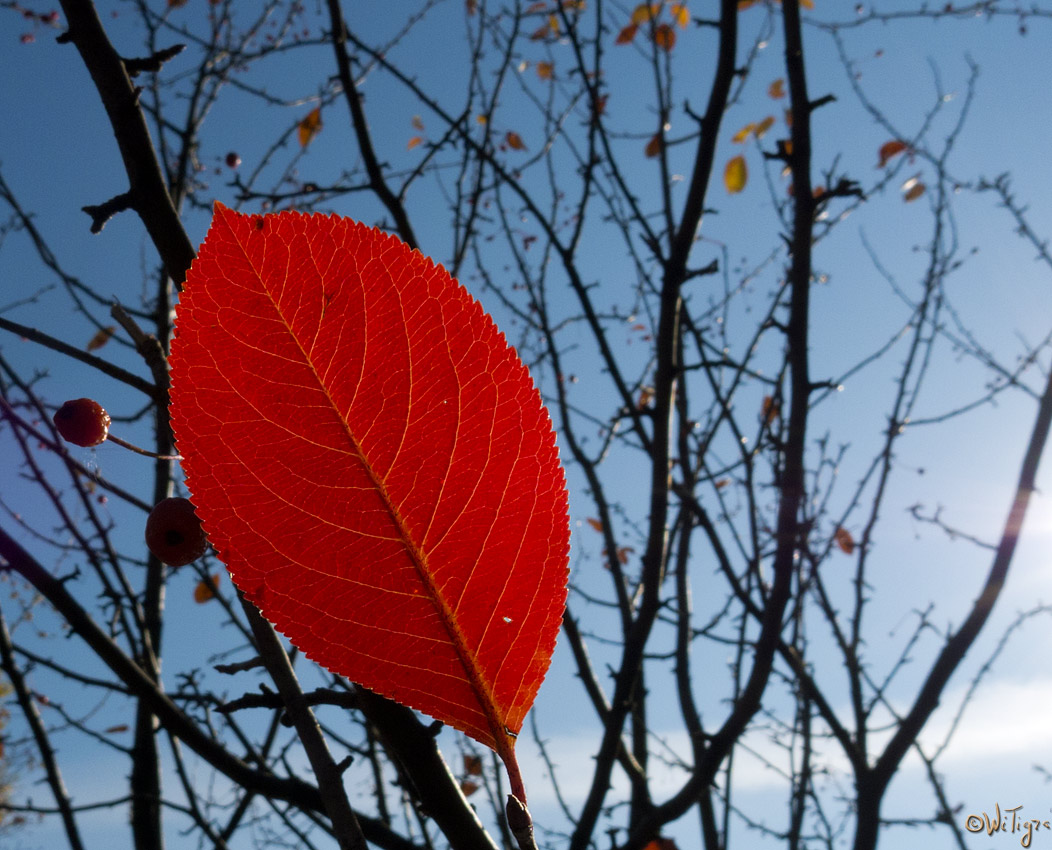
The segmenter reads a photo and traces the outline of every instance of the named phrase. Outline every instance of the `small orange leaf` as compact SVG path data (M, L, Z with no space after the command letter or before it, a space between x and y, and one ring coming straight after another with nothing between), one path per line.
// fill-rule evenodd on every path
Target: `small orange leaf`
M716 481L714 485L718 490L727 487L731 483L729 478L723 478Z
M316 107L298 123L298 139L301 147L305 147L310 144L320 130L322 126L320 107Z
M685 3L672 3L669 8L670 13L674 22L682 29L686 29L689 24L690 19L689 12Z
M477 0L465 0L466 13L470 16L476 14L477 10Z
M536 41L546 39L550 32L548 23L534 31L530 36L530 40Z
M780 406L779 402L769 395L763 398L761 409L761 415L765 425L769 425L780 416Z
M460 782L460 788L465 797L470 796L479 790L480 785L470 780L464 780Z
M626 546L618 547L617 554L618 561L623 565L627 565L631 554L635 551L633 547Z
M112 726L104 730L104 734L114 734L127 731L129 727L127 724L121 724Z
M814 4L813 0L800 0L799 7L809 10L814 10Z
M585 520L589 526L594 530L600 533L604 532L603 531L603 524L598 520L593 518L589 518Z
M647 386L641 388L639 396L637 400L637 409L642 410L646 408L653 399L654 395L654 388Z
M411 150L423 142L423 137L419 136L413 136L408 142L407 146L407 150Z
M631 18L632 23L637 25L645 23L657 17L660 11L661 3L641 3L634 8Z
M755 126L754 131L755 138L761 139L774 124L775 120L774 116L768 116Z
M505 142L507 146L514 150L526 150L526 146L519 134L513 131L507 131L505 138Z
M193 595L194 601L200 605L214 598L215 593L210 585L202 579L195 587ZM219 582L219 575L218 573L211 576L212 584L217 586Z
M638 24L633 23L626 26L619 32L615 43L618 45L622 45L630 43L634 40L638 30Z
M552 62L544 61L537 63L537 73L539 78L543 80L550 80L553 76L554 66Z
M909 188L904 190L903 199L906 203L914 201L922 196L926 190L925 184L918 180L906 182L910 183Z
M879 159L877 167L884 167L891 159L907 150L908 146L900 140L894 140L884 143L880 148L878 154Z
M785 95L784 82L784 78L778 78L769 85L768 90L768 95L773 99L782 99Z
M646 158L655 158L660 154L664 146L663 138L661 133L657 133L650 139L645 147L644 151Z
M744 189L747 181L747 168L745 160L743 156L739 155L729 160L725 168L724 177L724 183L728 193L733 194L740 192Z
M488 117L484 114L478 114L476 117L476 122L481 125L486 125L488 122Z
M104 346L109 340L116 330L116 326L107 326L98 330L91 338L86 346L86 351L90 352L98 349Z
M481 776L483 772L483 764L481 756L465 754L463 757L464 770L467 775L474 776Z
M676 34L673 26L667 23L662 23L655 28L653 37L656 45L667 52L671 51L675 44L676 38Z
M843 528L838 526L834 533L834 540L837 546L847 555L851 555L855 548L856 544L850 532Z
M548 25L551 32L554 36L558 36L561 30L560 27L559 18L554 14L550 14L548 18Z
M732 143L740 144L746 141L750 135L754 133L757 125L752 121L741 128L732 138Z
M547 9L547 4L546 0L539 0L531 4L524 10L524 14L536 14Z

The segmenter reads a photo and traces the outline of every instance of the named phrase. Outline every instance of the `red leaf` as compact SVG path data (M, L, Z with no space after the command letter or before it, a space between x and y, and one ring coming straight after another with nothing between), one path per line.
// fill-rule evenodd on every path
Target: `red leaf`
M878 152L878 156L879 160L877 166L878 168L886 166L889 161L896 156L906 151L908 147L905 142L898 140L892 140L882 144Z
M181 294L170 361L172 420L191 496L211 541L242 592L309 657L364 686L432 715L500 753L515 781L514 738L549 666L566 597L569 532L567 497L552 425L526 369L481 307L447 272L394 238L347 219L287 212L263 217L242 215L220 205Z

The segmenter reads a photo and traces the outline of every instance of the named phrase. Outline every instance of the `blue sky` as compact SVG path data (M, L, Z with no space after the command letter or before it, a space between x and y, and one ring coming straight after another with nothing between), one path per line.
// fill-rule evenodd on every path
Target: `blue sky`
M857 102L831 38L814 23L853 20L855 3L817 0L807 33L810 94L838 98L814 114L815 171L834 164L871 191L889 171L889 183L815 248L815 269L829 280L814 290L814 377L834 377L901 327L903 306L869 257L866 245L904 288L916 287L931 229L930 193L907 205L898 187L913 174L932 185L933 169L923 156L896 158L886 170L876 168L879 145L896 136L913 139L933 109L937 110L924 144L935 154L967 101L970 61L980 69L967 121L946 164L963 185L1011 171L1015 191L1037 233L1052 233L1052 171L1047 164L1050 82L1048 19L1030 18L1022 38L1014 17L879 22L842 30L845 50L855 63L858 85L893 125L882 126ZM0 136L0 171L66 268L104 294L137 304L157 263L137 219L121 214L93 237L80 207L104 201L127 186L113 135L76 50L53 43L54 32L0 8L0 113L9 117ZM911 629L910 610L933 599L940 626L958 620L984 578L990 555L913 521L904 509L917 502L987 540L997 537L1007 509L1034 408L1029 400L1009 396L947 426L917 426L898 449L901 465L918 471L896 483L872 576L877 603L870 614L870 653L897 651ZM1028 814L1049 816L1048 787L1030 763L1052 764L1052 736L1044 719L1052 689L1052 629L1045 618L1028 625L999 660L941 763L952 798L964 803L965 813L1021 803ZM961 263L948 284L956 309L989 348L1008 361L1048 334L1051 270L1038 264L994 196L964 190L956 201L954 225ZM768 84L783 75L781 38L772 32L724 123L716 166L743 152L751 174L744 193L729 198L717 180L697 253L700 264L719 256L729 285L738 285L736 268L753 269L771 247L786 183L770 165L766 184L760 146L732 144L734 131L784 108L765 94ZM228 88L206 127L199 155L209 187L200 196L233 203L226 153L237 152L247 175L275 137L305 115L332 68L328 47L269 60L251 79L291 105L264 107L243 92ZM1035 498L1010 581L986 632L924 735L936 742L973 672L1017 613L1047 599L1052 512L1047 495ZM845 494L860 474L885 424L896 355L846 382L816 418L815 428L849 435L855 451L840 469ZM535 707L569 798L580 802L589 771L595 722L585 711L567 717L566 703L581 696L562 648ZM463 75L455 52L436 49L462 38L463 6L446 0L388 56L449 88L433 87L453 110ZM388 77L374 70L363 85L372 130L385 159L396 169L415 166L422 150L407 148L418 114L429 138L441 125ZM612 46L609 116L623 134L618 146L641 151L655 123L642 52ZM205 610L190 601L195 579L186 572L172 576L165 669L176 671L202 664L222 636ZM326 184L357 159L343 106L326 106L323 130L301 156L293 142L283 160L294 160L299 179ZM566 44L531 45L499 115L504 127L520 132L531 156L542 143L526 92L539 90L536 62L567 66ZM693 132L681 104L703 109L713 37L702 28L681 33L671 138ZM88 369L7 335L0 339L4 355L23 370L48 370L44 392L56 403L98 382ZM917 411L917 418L936 416L981 394L985 376L948 347L939 350L938 376ZM95 331L57 287L2 315L84 345ZM0 244L0 308L55 282L19 233ZM423 182L407 196L423 250L440 262L450 259L446 199ZM570 469L575 581L588 588L605 586L580 478ZM636 279L621 243L598 228L586 243L588 274L617 292L629 291ZM915 758L894 783L886 814L922 818L935 808ZM741 756L738 790L742 800L770 801L772 822L783 812L770 770ZM347 10L374 44L393 37L417 2L391 2L379 13ZM118 482L146 482L146 466L112 445L81 454ZM759 271L728 321L743 329L783 271L781 258ZM115 42L130 55L140 50L131 5L111 0L97 4ZM538 822L560 825L540 764L524 740L522 758ZM604 403L593 359L583 350L577 363L579 404ZM951 846L948 834L899 829L887 841L903 848ZM370 222L379 216L377 205L358 193L328 204L334 211ZM69 737L70 783L98 775L98 753L78 753ZM625 477L610 484L632 514L640 478L627 458ZM463 281L516 340L516 326L475 279ZM753 44L768 20L763 8L742 14L743 45ZM651 192L658 166L639 155L631 177L641 193ZM932 638L903 675L903 701L938 643ZM112 389L105 405L118 416L134 414L142 400ZM192 0L170 15L175 25L197 25L205 0ZM644 360L648 352L627 324L620 342L626 360ZM655 718L655 733L682 747L678 718ZM134 352L112 342L104 352L126 368L142 371ZM203 209L185 216L191 239L203 239L209 216ZM123 827L122 815L97 815L98 842ZM692 143L672 148L671 169L688 169ZM34 491L16 489L19 511L43 510ZM28 847L48 845L46 824L18 839ZM777 758L777 744L758 732L749 747ZM193 66L189 53L165 67L173 80ZM673 831L690 848L695 826L688 818ZM885 2L863 8L889 12L914 8L909 2ZM113 504L114 517L136 528L136 513ZM9 459L0 457L0 477L16 473ZM611 23L628 18L629 6L609 12ZM710 5L693 1L693 14L711 14ZM444 744L452 755L461 744L450 734ZM708 709L719 717L719 686ZM822 675L837 682L833 658ZM23 31L36 34L33 44L19 44ZM720 675L721 658L705 658Z

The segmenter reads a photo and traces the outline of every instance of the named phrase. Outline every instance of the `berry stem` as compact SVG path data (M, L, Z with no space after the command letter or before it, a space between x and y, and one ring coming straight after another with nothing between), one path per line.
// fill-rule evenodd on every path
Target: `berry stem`
M138 454L156 459L163 460L181 461L183 459L181 455L177 454L173 455L162 455L139 447L116 436L111 433L107 436L107 441L115 443L125 448Z

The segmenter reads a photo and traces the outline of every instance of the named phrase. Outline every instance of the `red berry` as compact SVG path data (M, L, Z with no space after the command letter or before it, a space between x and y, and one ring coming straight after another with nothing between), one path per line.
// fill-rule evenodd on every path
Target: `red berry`
M65 402L54 414L53 421L60 435L67 441L79 446L88 447L99 445L107 438L111 418L104 408L92 399L82 398Z
M226 156L225 161L227 166L232 169L238 168L241 163L241 157L235 152L229 152Z
M189 564L203 555L207 545L207 538L190 500L179 497L169 497L156 504L148 517L145 530L145 537L148 548L162 562L173 567Z

